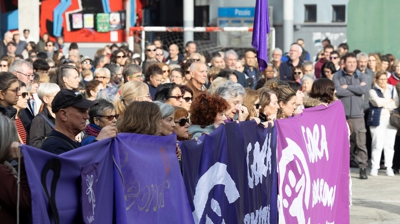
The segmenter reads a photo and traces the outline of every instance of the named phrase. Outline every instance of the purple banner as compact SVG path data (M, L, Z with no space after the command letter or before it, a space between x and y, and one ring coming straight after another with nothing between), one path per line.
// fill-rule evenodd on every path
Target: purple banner
M116 216L117 223L172 223L176 224L183 223L188 224L193 223L193 219L188 200L185 187L176 153L176 136L172 135L164 137L157 136L121 133L113 142L115 165L114 172Z
M349 216L349 133L346 122L343 105L339 100L327 107L321 106L304 110L302 114L292 118L277 121L278 143L278 169L279 195L278 195L280 207L279 212L279 219L280 223L338 223L345 224L350 222Z

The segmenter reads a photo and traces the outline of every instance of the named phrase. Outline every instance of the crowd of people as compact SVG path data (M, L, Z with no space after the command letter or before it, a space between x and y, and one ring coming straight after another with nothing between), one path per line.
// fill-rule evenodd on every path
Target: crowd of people
M272 59L265 70L260 71L257 62L257 51L249 48L244 55L238 55L233 49L222 52L212 52L211 57L206 57L197 51L196 42L190 41L184 46L186 51L180 54L178 45L163 46L160 38L145 46L146 57L143 61L126 46L113 44L97 50L93 57L81 55L77 43L71 43L67 49L61 36L53 43L45 33L37 44L29 38L29 30L24 30L24 38L19 38L19 33L6 32L0 47L1 58L0 89L0 135L3 139L0 143L0 178L5 183L0 191L0 219L15 223L16 215L16 197L9 197L17 195L17 175L20 182L21 211L29 213L29 189L23 163L16 142L33 146L55 154L60 154L97 141L114 137L120 132L165 136L175 133L178 141L196 139L205 134L209 134L224 123L253 120L255 124L265 127L273 126L276 119L286 119L302 113L304 108L330 104L336 100L342 100L351 135L351 165L360 167L360 179L367 179L368 153L367 148L371 148L371 176L377 176L379 167L384 166L388 176L393 176L400 166L400 160L393 154L397 130L389 122L390 112L399 106L400 60L395 60L392 55L367 54L356 50L350 53L348 45L343 43L336 50L326 39L322 50L313 62L304 47L304 42L301 38L290 46L290 51L285 54L278 48L273 50ZM180 159L181 152L177 143L176 150L177 159ZM382 149L384 150L384 164L380 165Z

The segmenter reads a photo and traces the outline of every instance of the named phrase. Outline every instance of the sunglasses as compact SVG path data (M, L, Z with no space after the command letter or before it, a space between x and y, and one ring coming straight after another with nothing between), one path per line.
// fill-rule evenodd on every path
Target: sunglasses
M22 92L21 94L22 98L24 98L28 97L29 93L27 92Z
M195 61L200 61L200 59L191 59Z
M167 73L168 72L169 74L170 70L163 70L163 73Z
M185 71L185 74L190 74L190 71Z
M183 99L187 102L194 100L193 99L193 97L184 97Z
M151 51L155 52L157 50L155 49L145 49L149 52L151 52Z
M107 77L103 76L96 76L93 78L98 79L105 79Z
M255 108L258 109L260 108L260 103L256 103L258 104L254 104Z
M182 126L182 127L186 125L186 123L189 123L189 119L185 118L187 119L183 118L177 121L174 122L177 123L181 126Z
M102 115L96 115L96 117L103 117L107 118L108 121L112 121L115 117L115 119L118 119L119 115L120 114L114 114L116 115L110 115L106 116Z
M162 54L155 54L158 56L164 56L164 54L160 53Z
M294 72L294 75L298 75L302 74L302 72Z
M1 64L0 66L3 67L7 67L8 65Z
M74 64L76 63L71 60L67 59L63 62L63 64L74 63Z
M53 45L47 45L47 47L53 47Z
M177 100L181 99L184 97L181 95L179 96L166 96L166 98L175 98Z
M125 58L127 56L124 55L122 56L116 56L116 58Z
M330 57L330 60L333 60L331 59L335 60L339 57Z

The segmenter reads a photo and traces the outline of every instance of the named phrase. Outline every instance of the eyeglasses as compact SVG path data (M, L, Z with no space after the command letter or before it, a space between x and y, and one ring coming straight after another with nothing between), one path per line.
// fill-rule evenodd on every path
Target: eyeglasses
M91 62L86 60L87 61L83 61L82 64L91 64L89 65L93 64Z
M184 97L181 95L179 96L166 96L166 98L175 98L177 100L181 99Z
M200 61L200 59L191 59L195 61Z
M94 76L95 79L104 79L108 77L102 76Z
M335 60L339 57L330 57L330 60Z
M116 58L125 58L127 56L124 55L122 56L116 56Z
M108 121L112 121L115 117L115 119L118 119L119 115L120 114L114 114L116 115L110 115L106 116L102 115L96 115L96 117L103 117L107 118Z
M298 75L302 74L302 72L294 72L294 75Z
M177 121L174 121L174 122L179 124L179 125L183 127L184 125L185 127L186 123L189 123L189 119L185 118L187 119L183 118Z
M9 65L0 64L1 67L7 67Z
M22 92L21 94L22 98L24 98L28 97L29 93L27 92Z
M20 88L19 87L15 89L7 89L15 93L16 95L19 91L20 93Z
M158 56L164 56L164 54L162 53L160 54L155 54Z
M147 49L146 48L147 52L151 52L151 51L155 52L157 50L155 49Z
M183 97L183 99L187 102L194 100L193 99L193 97Z
M258 109L260 108L260 103L256 103L258 104L254 104L255 108Z
M163 70L163 73L169 73L171 71L169 70Z
M185 71L185 74L190 74L190 71Z
M143 80L144 76L143 74L140 74L135 76L131 75L131 78L142 78Z
M32 78L33 80L34 76L33 74L31 75L27 74L17 71L15 72L22 74L28 78Z
M47 47L53 47L53 45L47 45Z

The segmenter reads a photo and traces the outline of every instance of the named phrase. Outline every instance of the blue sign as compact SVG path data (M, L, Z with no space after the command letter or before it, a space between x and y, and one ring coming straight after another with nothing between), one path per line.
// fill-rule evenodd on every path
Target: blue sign
M234 17L245 18L254 17L255 8L253 7L249 8L241 7L226 7L222 8L218 8L218 17Z

